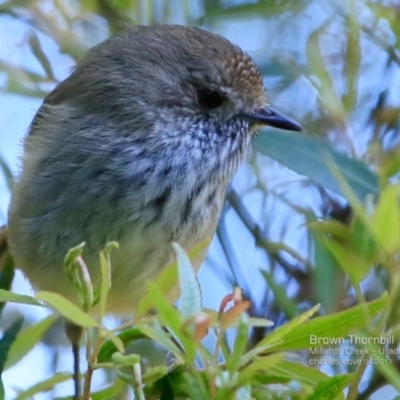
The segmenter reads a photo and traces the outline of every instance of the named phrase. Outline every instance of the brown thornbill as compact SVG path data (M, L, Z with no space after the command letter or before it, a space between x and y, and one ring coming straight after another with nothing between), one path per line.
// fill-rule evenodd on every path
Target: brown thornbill
M77 303L76 294L65 274L63 260L69 249L82 242L86 243L83 255L94 283L99 281L98 253L111 240L119 242L120 249L112 253L112 286L108 297L107 312L120 315L131 314L144 292L144 280L153 278L174 259L172 242L178 242L187 250L213 235L223 203L226 187L240 164L249 153L252 138L261 127L268 126L297 131L302 127L269 108L260 71L248 55L223 37L194 27L160 25L131 27L91 49L68 78L57 86L47 97L34 118L25 141L21 172L16 184L9 211L8 240L11 253L35 289L57 292Z

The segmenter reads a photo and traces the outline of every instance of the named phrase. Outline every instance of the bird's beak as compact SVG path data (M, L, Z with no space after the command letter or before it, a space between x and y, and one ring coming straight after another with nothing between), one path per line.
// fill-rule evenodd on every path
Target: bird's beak
M299 124L278 113L272 109L267 107L256 109L253 113L244 114L243 117L247 119L253 123L260 125L264 125L286 130L295 131L302 131L303 129Z

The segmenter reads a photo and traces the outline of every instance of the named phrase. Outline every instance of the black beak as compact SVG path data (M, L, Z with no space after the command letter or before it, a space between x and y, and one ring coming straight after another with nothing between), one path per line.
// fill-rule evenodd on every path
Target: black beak
M293 131L302 131L303 129L300 125L293 121L281 115L269 107L264 107L266 108L261 108L250 114L244 114L243 117L247 119L256 124L269 126L281 129Z

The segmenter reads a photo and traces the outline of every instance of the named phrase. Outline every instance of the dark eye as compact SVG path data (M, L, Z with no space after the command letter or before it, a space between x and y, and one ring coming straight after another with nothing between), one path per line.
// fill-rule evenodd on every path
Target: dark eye
M200 106L204 108L209 110L217 108L221 106L224 102L225 98L220 92L207 89L202 89L198 91L198 101Z

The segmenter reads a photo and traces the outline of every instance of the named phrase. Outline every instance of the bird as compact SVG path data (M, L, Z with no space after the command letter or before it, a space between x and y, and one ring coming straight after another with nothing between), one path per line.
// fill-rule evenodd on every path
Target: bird
M93 282L100 282L98 254L109 241L117 241L120 248L111 254L111 284L106 310L108 314L126 316L134 313L138 301L145 292L145 281L153 279L175 259L172 243L177 242L187 251L214 234L224 201L226 190L237 169L250 153L252 140L260 129L266 126L295 131L302 130L300 125L275 111L269 106L261 72L249 55L224 37L200 28L174 25L131 26L92 48L65 80L58 84L46 98L33 119L23 143L20 169L9 206L7 233L8 248L16 263L35 289L55 292L78 304L78 296L66 274L63 262L68 249L85 242L83 256Z

